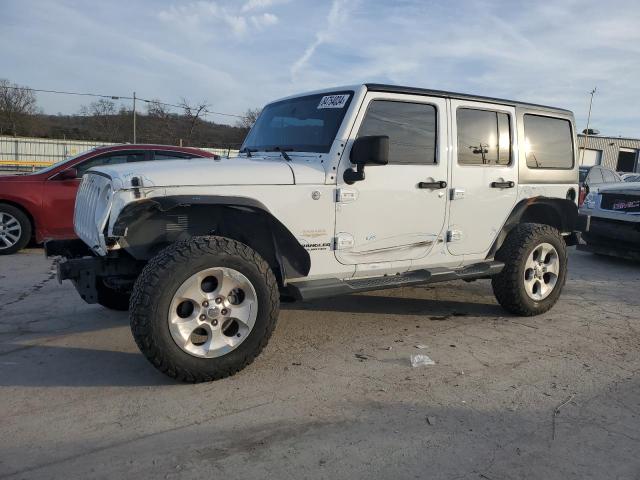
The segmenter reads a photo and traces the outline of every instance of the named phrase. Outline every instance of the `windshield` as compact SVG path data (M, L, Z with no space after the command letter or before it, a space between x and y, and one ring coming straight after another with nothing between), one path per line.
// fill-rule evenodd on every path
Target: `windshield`
M352 90L328 94L324 93L285 100L267 105L263 110L244 142L242 148L251 151L268 151L276 148L297 151L324 153L328 153L344 117L353 95Z

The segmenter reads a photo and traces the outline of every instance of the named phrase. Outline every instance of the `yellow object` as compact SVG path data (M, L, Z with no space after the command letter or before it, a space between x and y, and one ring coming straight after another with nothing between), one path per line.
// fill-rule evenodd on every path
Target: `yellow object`
M0 160L0 165L6 165L25 166L29 166L44 167L49 166L55 163L56 162L30 162L26 161L4 160Z

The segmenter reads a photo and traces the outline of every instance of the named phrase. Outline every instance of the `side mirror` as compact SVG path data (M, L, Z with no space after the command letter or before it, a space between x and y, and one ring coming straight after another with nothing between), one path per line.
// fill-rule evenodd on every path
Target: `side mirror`
M364 170L365 165L384 165L388 164L389 148L389 136L364 136L356 139L352 146L350 154L350 161L357 166L357 170L349 169L344 172L344 180L348 185L365 179Z
M78 178L78 171L77 169L73 167L60 171L56 177L56 179L63 180L67 180L74 179Z
M350 158L351 162L357 165L365 165L369 164L384 165L388 164L389 148L389 136L364 136L356 139L353 144L350 154Z

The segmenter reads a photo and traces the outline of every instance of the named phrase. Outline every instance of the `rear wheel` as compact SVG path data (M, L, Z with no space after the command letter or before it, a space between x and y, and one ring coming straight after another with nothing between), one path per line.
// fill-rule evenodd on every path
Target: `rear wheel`
M279 294L276 280L267 262L248 246L230 239L219 237L197 237L190 240L177 243L167 248L150 261L136 281L131 300L131 326L134 337L141 351L154 366L164 373L181 381L196 382L216 380L233 374L250 364L265 346L275 326L279 307Z
M10 205L0 204L0 255L12 254L24 248L30 240L32 231L31 224L27 216L19 209Z
M509 312L525 316L537 315L548 311L557 301L566 280L567 259L566 244L557 230L547 225L526 223L517 226L510 233L496 255L496 259L505 263L505 267L501 273L492 277L492 287L497 300Z

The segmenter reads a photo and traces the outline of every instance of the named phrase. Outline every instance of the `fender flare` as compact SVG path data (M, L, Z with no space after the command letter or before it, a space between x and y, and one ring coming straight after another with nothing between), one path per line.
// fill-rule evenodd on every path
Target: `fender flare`
M530 219L534 219L535 223L544 223L552 226L558 229L560 233L565 235L574 233L576 227L578 216L578 208L575 201L567 199L538 196L521 200L513 208L487 255L487 258L493 258L498 249L502 246L507 236L517 225ZM546 218L541 218L541 213Z
M273 249L273 254L280 270L280 279L284 285L287 278L293 278L308 275L311 266L310 255L285 225L280 222L269 210L264 204L259 201L248 197L213 195L178 195L176 196L156 197L138 201L125 206L119 214L113 225L112 232L114 236L125 237L129 227L155 216L159 216L177 209L188 212L191 207L205 207L220 208L262 216L268 226L269 234ZM127 244L124 248L136 258L143 256L144 249L136 250L135 245ZM189 231L189 236L215 234L215 231L197 231Z

